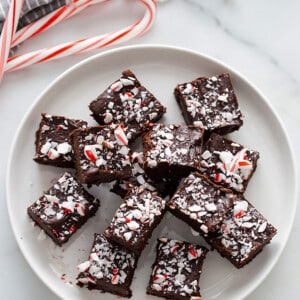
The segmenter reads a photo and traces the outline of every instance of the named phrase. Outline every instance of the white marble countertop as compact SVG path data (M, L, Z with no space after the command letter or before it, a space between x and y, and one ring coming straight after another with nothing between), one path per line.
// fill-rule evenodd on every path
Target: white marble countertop
M299 132L300 128L300 98L300 58L300 20L299 16L300 4L298 0L274 1L248 1L226 0L207 1L203 0L170 0L159 4L157 17L152 29L142 37L127 43L127 45L156 43L186 47L214 57L233 67L244 75L266 95L284 123L292 143L293 149L296 155L300 152ZM66 69L88 56L104 50L100 50L84 55L71 57L30 67L26 69L6 74L0 86L1 158L0 163L1 231L0 270L2 299L37 299L52 300L57 298L37 277L24 259L15 241L7 214L5 190L6 163L12 140L18 126L28 108L45 87ZM141 5L121 0L105 3L84 11L79 15L24 43L19 50L22 53L60 42L93 35L122 27L135 21L143 12ZM299 258L300 230L300 218L296 218L290 237L280 259L270 274L262 283L247 299L298 299L300 292L300 262ZM300 161L296 159L297 169L300 169ZM298 206L296 217L300 213Z

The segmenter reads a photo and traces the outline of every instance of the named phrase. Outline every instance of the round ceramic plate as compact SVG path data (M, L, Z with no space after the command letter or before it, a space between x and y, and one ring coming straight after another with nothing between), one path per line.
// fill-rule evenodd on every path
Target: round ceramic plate
M139 79L167 108L167 112L161 121L165 123L184 123L183 119L173 95L173 91L176 84L192 80L200 76L210 76L229 71L243 113L245 117L243 127L237 132L231 134L230 138L260 152L258 167L246 191L246 198L278 229L278 233L270 244L248 265L242 269L238 270L215 251L210 251L205 261L200 282L202 295L204 300L215 299L230 300L243 298L256 288L271 270L279 257L286 243L294 217L296 201L296 179L290 144L281 123L268 102L257 89L236 71L213 59L193 51L171 47L151 45L119 48L92 57L81 62L58 77L42 94L36 101L25 117L16 135L9 160L7 179L7 195L8 207L11 223L20 248L31 267L46 285L60 297L66 299L119 299L115 296L76 287L76 265L87 259L93 240L93 233L102 233L107 226L120 203L120 198L109 192L110 184L92 188L91 192L101 200L101 207L96 216L88 221L63 247L55 246L50 238L44 238L39 228L33 225L26 212L27 207L39 197L51 184L51 180L62 174L63 170L55 167L38 165L32 159L35 153L34 140L42 112L87 120L91 126L97 124L90 116L88 104L111 83L120 77L122 70L131 69ZM201 238L193 235L188 225L167 213L160 225L156 228L150 241L139 261L132 285L133 299L155 299L145 293L155 255L156 240L160 235L206 245Z

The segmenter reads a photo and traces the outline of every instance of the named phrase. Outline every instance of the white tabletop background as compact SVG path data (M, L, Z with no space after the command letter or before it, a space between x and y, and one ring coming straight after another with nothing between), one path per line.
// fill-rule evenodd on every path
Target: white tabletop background
M165 44L189 48L214 57L233 67L244 75L266 95L282 120L290 137L296 157L300 152L300 141L299 137L300 123L300 20L299 16L300 4L299 0L264 0L241 1L235 0L171 0L159 3L157 17L151 30L142 37L125 44ZM0 222L1 226L0 269L1 299L36 299L51 300L58 299L38 278L24 259L16 243L10 224L7 212L5 189L6 165L13 137L20 122L28 108L49 83L65 70L86 57L105 50L100 50L84 55L71 57L30 67L22 70L6 74L0 86L0 120L1 124L0 171ZM129 25L142 16L144 9L138 1L128 0L113 0L93 7L40 35L24 43L19 50L20 53L59 43L102 33ZM278 262L270 274L262 283L247 299L281 299L299 299L300 289L300 261L299 257L300 229L299 207L297 208L296 219L287 244ZM297 169L300 169L300 161L296 159Z

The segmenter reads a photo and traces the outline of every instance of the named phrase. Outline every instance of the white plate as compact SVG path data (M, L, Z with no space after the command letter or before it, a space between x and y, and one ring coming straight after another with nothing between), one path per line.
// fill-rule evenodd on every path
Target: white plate
M256 259L239 271L215 251L208 254L204 266L200 283L203 299L241 299L254 290L270 271L279 257L286 243L293 221L296 203L296 177L290 144L281 123L267 101L257 89L236 71L213 59L193 51L171 47L151 45L120 48L100 54L83 61L61 75L43 92L26 115L16 135L9 160L7 179L7 196L9 215L16 239L22 252L32 268L45 284L60 297L66 299L117 299L117 296L81 289L75 286L76 266L88 257L94 232L103 232L119 204L120 199L108 191L108 184L91 190L101 201L101 207L96 216L92 219L62 248L58 247L48 238L44 240L38 239L41 230L33 226L26 212L26 208L42 194L50 185L51 179L59 176L63 170L58 168L39 165L33 162L35 132L38 126L41 112L86 119L90 125L95 124L89 114L88 104L113 81L117 79L123 70L130 68L150 91L167 106L168 111L162 121L166 123L184 123L173 95L175 84L191 80L202 75L214 75L225 71L231 74L234 87L240 103L241 109L245 116L244 125L239 131L230 135L232 139L259 151L261 155L257 169L246 191L246 196L267 218L278 230L278 234ZM158 236L164 235L197 243L204 244L201 238L193 236L188 226L168 213L163 221L155 231L139 262L132 285L133 299L155 299L145 294L150 272L150 267L155 258L154 247ZM64 273L65 281L60 278Z

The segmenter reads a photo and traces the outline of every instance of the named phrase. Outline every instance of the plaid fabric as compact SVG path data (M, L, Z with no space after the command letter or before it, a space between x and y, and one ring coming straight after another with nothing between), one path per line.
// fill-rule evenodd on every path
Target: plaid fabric
M71 1L69 0L25 0L21 13L19 21L18 28L19 29L42 17ZM5 18L9 8L11 0L0 0L0 30L1 32L5 19Z

